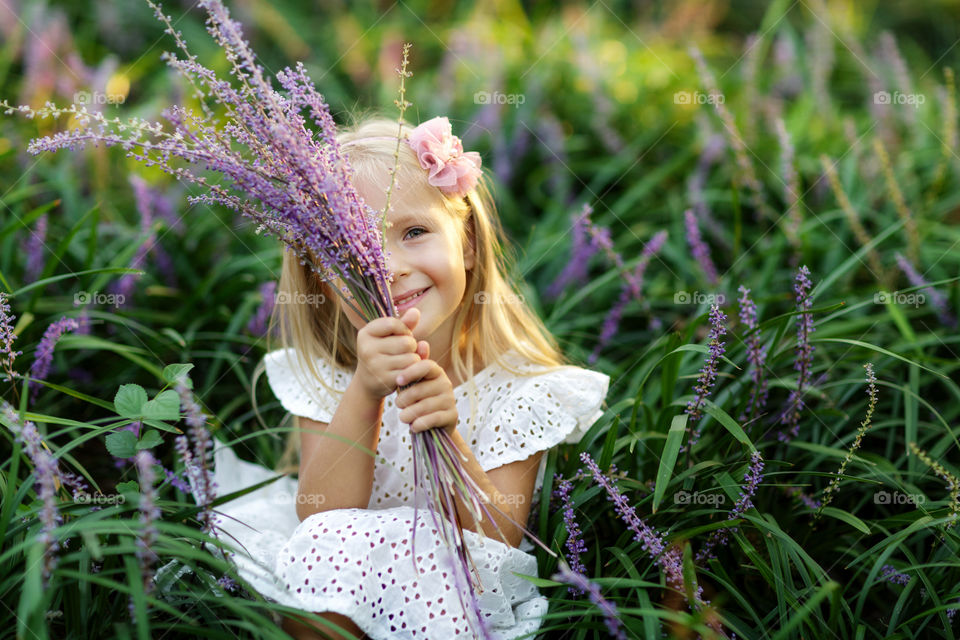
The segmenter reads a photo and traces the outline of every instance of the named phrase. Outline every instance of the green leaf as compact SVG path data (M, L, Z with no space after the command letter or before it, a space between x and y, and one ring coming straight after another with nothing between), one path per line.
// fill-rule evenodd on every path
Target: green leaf
M139 482L132 480L130 481L121 482L116 484L116 491L121 494L139 494L140 491L139 486Z
M737 440L748 447L752 453L757 450L750 439L735 420L731 417L725 411L709 400L705 400L704 405L704 410L713 417Z
M869 535L871 532L867 524L862 521L862 520L846 511L833 507L827 506L822 509L822 514L827 515L847 523L865 534Z
M160 420L177 420L179 417L180 402L178 393L171 389L159 393L156 398L145 403L142 408L142 417L147 419Z
M125 384L120 387L114 399L114 404L118 415L133 420L138 420L143 414L143 407L148 401L148 397L145 390L141 386L134 384Z
M152 430L145 433L136 444L136 449L138 450L149 449L160 445L164 442L158 432Z
M683 542L682 567L682 572L687 600L692 606L696 601L697 583L695 566L693 561L692 548L688 541Z
M187 377L187 373L195 366L192 364L176 363L178 364L170 364L164 368L162 376L165 381L172 384L176 382L178 378L185 377L184 381L187 387L193 389L192 381Z
M656 513L665 493L676 462L689 415L684 413L673 417L661 457L655 483L655 488L652 505L652 512Z
M120 458L130 458L136 454L136 449L137 437L133 432L124 430L108 435L105 440L107 449L111 455Z

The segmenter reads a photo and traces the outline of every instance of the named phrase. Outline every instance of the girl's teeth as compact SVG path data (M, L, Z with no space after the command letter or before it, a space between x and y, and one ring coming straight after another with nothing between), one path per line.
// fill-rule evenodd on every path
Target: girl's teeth
M397 304L404 304L409 301L417 298L421 296L423 292L422 291L411 297L408 297L398 301Z

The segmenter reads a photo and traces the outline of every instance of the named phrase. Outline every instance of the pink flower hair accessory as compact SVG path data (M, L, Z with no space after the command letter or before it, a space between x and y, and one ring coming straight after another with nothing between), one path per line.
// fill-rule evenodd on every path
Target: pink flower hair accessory
M452 134L451 125L447 117L438 116L419 125L412 130L407 139L408 144L417 154L421 167L429 172L428 182L446 194L454 196L463 196L475 187L481 174L481 158L478 152L464 152L460 138Z

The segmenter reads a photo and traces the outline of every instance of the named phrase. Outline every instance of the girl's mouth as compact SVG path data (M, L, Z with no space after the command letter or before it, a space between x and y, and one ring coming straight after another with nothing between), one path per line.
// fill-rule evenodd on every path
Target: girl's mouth
M428 292L431 287L427 287L418 293L412 296L406 296L403 298L395 301L395 305L398 312L402 312L412 307Z

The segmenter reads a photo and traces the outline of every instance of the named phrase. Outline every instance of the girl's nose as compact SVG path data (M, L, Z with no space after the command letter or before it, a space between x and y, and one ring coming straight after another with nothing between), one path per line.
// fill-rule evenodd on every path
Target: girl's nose
M398 278L409 273L409 267L407 262L397 249L390 249L388 246L387 251L389 252L386 258L386 265L389 270L394 273L394 277Z

